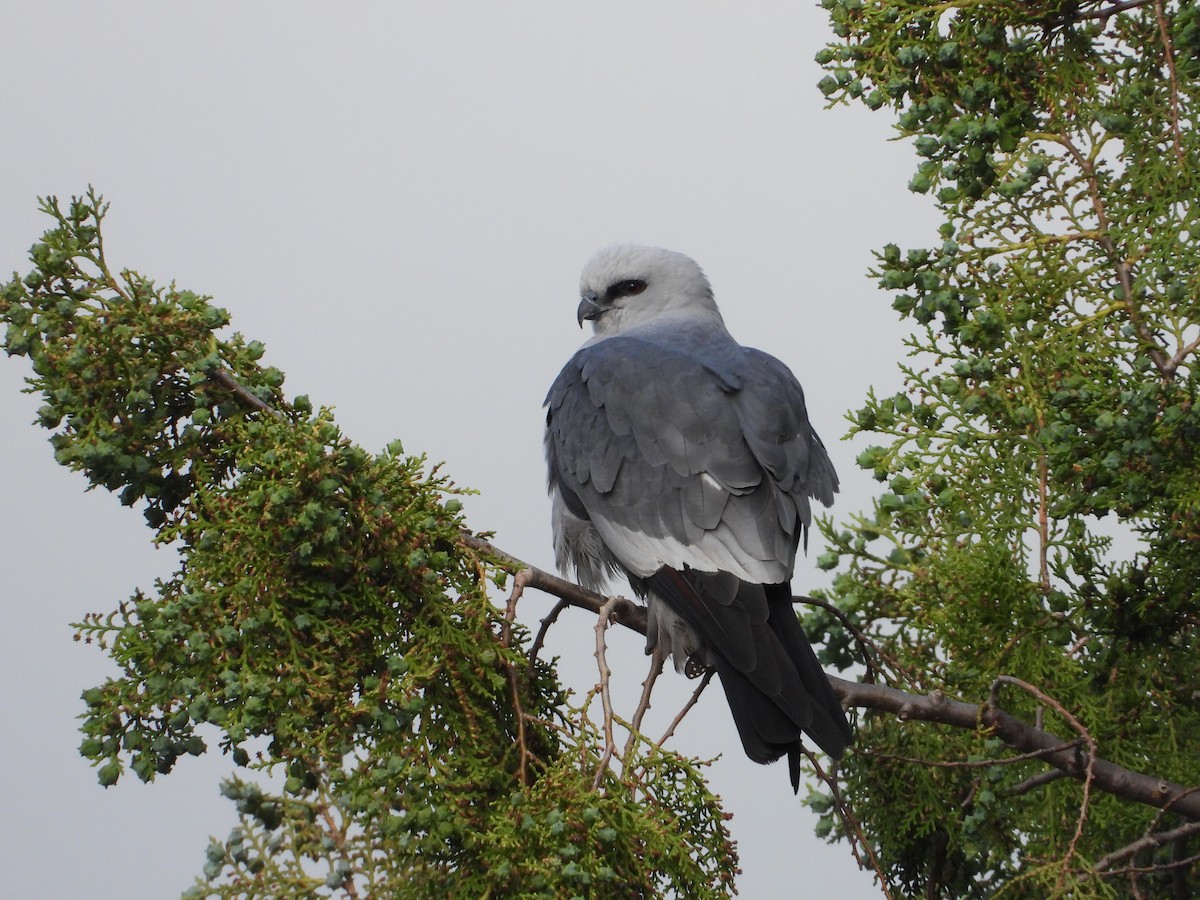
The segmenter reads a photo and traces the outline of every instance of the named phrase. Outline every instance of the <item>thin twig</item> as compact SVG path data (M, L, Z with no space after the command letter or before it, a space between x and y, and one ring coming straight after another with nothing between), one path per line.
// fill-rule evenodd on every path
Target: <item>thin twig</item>
M632 760L632 754L641 730L642 721L646 712L649 708L651 695L654 685L662 671L664 661L664 657L657 644L651 653L651 664L646 678L642 684L642 692L630 724L629 735L623 751L623 769L628 771Z
M610 689L611 668L607 665L605 636L613 610L621 598L614 597L606 601L600 611L595 628L595 653L599 674L599 682L598 686L603 708L603 728L605 740L605 748L595 773L592 786L594 791L600 786L605 772L615 752L615 741L613 724L614 716L611 700Z
M1068 711L1057 701L1031 684L1013 676L1003 675L997 677L993 683L988 704L998 704L998 696L1000 685L1009 684L1020 688L1055 709L1080 735L1087 745L1088 750L1079 815L1077 819L1076 828L1063 859L1064 866L1059 876L1058 887L1061 888L1065 882L1067 871L1065 864L1075 855L1087 819L1090 800L1090 794L1095 772L1095 763L1098 755L1097 746L1089 731Z
M551 611L540 622L539 629L528 653L528 674L532 678L534 664L542 648L549 629L557 620L562 611L570 605L565 599L558 599Z
M662 736L655 744L660 747L674 734L675 730L690 710L694 707L700 696L711 680L715 672L715 669L707 669L688 701L672 721Z
M227 370L220 368L213 368L206 372L208 379L229 391L241 404L259 412L263 412L280 419L284 418L282 413L253 394L236 380Z
M1169 871L1191 866L1200 860L1200 853L1181 859L1174 859L1169 862L1160 863L1144 866L1136 866L1132 865L1117 869L1110 869L1101 874L1106 877L1125 876L1130 876L1131 881L1135 881L1138 875L1152 874ZM1140 900L1144 896L1139 892L1134 895Z
M320 807L320 815L327 827L327 832L343 860L349 865L350 861L345 851L346 829L338 825L327 804L323 803ZM352 872L348 871L344 881L338 886L345 892L348 897L358 897L357 887L354 883Z
M1051 747L1005 758L978 760L955 760L949 761L924 759L883 753L875 751L859 751L872 758L924 766L932 768L987 768L999 765L1006 765L1033 760L1043 759L1048 755L1079 746L1080 741L1076 740ZM1059 777L1064 773L1053 770Z
M1154 0L1155 15L1164 49L1165 57L1168 70L1171 95L1171 117L1173 141L1173 145L1176 157L1182 166L1185 162L1185 157L1181 146L1180 135L1180 107L1178 83L1173 46L1166 20L1162 0Z
M1057 769L1051 769L1032 776L1015 785L1008 793L1009 796L1021 796L1047 784L1068 776L1064 771Z
M1055 24L1061 24L1092 19L1100 19L1105 22L1114 15L1127 10L1147 5L1154 0L1125 0L1125 2L1120 2L1104 8L1085 13L1074 13L1068 18L1058 20Z
M1039 545L1038 550L1040 587L1043 595L1049 596L1051 589L1050 571L1048 558L1050 542L1049 519L1048 510L1049 502L1048 481L1049 475L1047 458L1044 451L1039 454L1038 467L1039 478L1038 487L1038 527ZM1042 414L1039 411L1038 418L1039 429L1045 428Z
M845 829L855 859L861 869L867 869L857 847L862 847L870 861L870 866L878 878L885 897L891 899L893 895L884 871L870 843L867 839L860 824L843 798L836 778L825 772L814 754L802 746L801 750L818 776L830 790L836 809Z
M871 658L872 654L888 664L896 671L903 671L897 659L886 653L864 632L854 624L846 613L827 601L804 595L793 595L792 602L818 607L833 615L854 638L860 649L867 671L865 680L869 682L877 681L878 670Z
M1200 822L1190 822L1171 830L1147 835L1121 848L1106 855L1097 861L1093 868L1097 872L1118 873L1110 871L1113 865L1135 856L1144 850L1156 848L1180 839L1200 833Z
M518 776L522 785L529 785L528 764L531 756L528 746L525 725L525 715L520 697L520 687L514 664L505 657L505 667L512 698L519 754ZM512 590L508 599L501 631L501 644L506 649L510 648L511 642L512 626L515 620L517 604L521 597L528 580L526 574L527 570L523 570L514 576Z

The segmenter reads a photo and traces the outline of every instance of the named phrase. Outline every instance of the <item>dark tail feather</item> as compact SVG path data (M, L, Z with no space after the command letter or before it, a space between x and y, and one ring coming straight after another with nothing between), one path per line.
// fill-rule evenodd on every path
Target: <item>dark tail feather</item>
M812 701L813 714L811 723L804 729L824 752L836 759L840 759L852 739L852 732L842 706L806 637L795 613L789 587L785 585L770 585L766 587L771 608L769 622L796 668L802 685Z
M807 733L820 748L834 758L841 758L853 735L841 705L807 640L792 607L790 588L785 584L761 585L735 581L732 591L725 576L663 568L645 581L646 586L688 622L706 641L710 661L715 666L747 756L759 763L770 763L787 754L792 787L798 791L802 733Z

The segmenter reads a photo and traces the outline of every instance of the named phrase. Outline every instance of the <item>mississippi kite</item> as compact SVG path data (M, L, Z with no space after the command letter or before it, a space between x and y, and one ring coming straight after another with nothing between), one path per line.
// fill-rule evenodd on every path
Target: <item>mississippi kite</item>
M558 568L573 571L582 584L598 591L610 575L623 574L648 604L647 651L672 656L676 669L694 676L711 667L718 673L747 756L764 764L788 755L792 787L798 789L802 731L831 756L840 757L852 736L846 717L801 628L793 608L790 584L797 548L811 521L810 498L829 506L839 485L835 471L807 416L802 388L787 367L775 358L737 343L726 329L706 278L694 260L670 250L619 244L599 251L583 269L577 319L592 322L594 333L564 367L548 393L545 441Z

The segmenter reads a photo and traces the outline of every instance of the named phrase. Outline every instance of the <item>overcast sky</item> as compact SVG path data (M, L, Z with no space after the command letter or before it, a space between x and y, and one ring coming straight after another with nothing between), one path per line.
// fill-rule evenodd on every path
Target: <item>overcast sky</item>
M935 241L931 204L904 188L916 161L908 142L891 142L890 117L857 109L823 110L814 55L829 32L815 2L546 3L70 3L9 4L5 12L4 140L0 147L0 271L27 270L26 250L49 223L35 211L37 195L81 193L91 183L112 202L106 243L109 262L209 295L232 313L234 328L267 344L266 361L288 373L288 391L334 407L344 432L374 452L396 437L481 493L467 507L472 527L495 531L497 545L538 566L553 568L541 444L544 391L583 336L575 323L579 269L595 248L630 239L687 252L705 267L732 334L785 360L806 387L811 415L844 479L838 515L868 506L874 483L855 467L843 417L872 387L894 392L902 349L890 300L865 277L874 247ZM80 693L112 672L101 651L73 643L70 622L115 604L173 568L170 551L154 551L140 516L53 463L45 433L29 424L40 401L19 393L29 363L0 358L0 428L4 436L0 536L5 621L0 640L5 815L0 850L3 892L14 897L158 898L178 895L200 871L208 835L226 836L236 814L216 788L230 766L218 755L181 761L175 773L148 787L130 777L106 792L77 753ZM743 756L721 692L713 689L674 739L677 751L720 758L710 770L741 851L743 897L879 896L844 845L826 845L812 837L813 817L791 793L785 767L757 767ZM564 615L551 644L578 689L595 680L590 616ZM638 637L612 634L612 662L622 675L616 705L631 713L646 666ZM653 712L668 721L692 687L680 677L662 679ZM796 590L823 585L818 540L797 567ZM552 600L530 594L523 602L527 622L546 612Z

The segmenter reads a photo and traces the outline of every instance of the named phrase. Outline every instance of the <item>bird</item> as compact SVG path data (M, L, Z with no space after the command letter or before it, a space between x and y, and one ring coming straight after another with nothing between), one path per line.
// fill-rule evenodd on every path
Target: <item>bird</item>
M600 593L611 578L624 576L647 607L647 651L691 678L715 668L747 757L763 765L787 756L793 790L798 793L804 734L833 759L840 758L852 739L851 725L795 614L790 584L799 545L807 542L813 499L829 507L840 484L827 452L810 423L801 386L785 364L765 352L738 344L727 329L705 273L693 259L679 252L634 244L614 244L599 251L583 266L576 317L580 327L590 322L593 332L561 370L546 396L545 448L556 564L583 585Z

